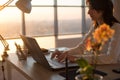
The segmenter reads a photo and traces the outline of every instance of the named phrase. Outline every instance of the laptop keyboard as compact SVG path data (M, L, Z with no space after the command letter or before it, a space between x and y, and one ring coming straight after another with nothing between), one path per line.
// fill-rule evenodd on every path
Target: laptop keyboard
M55 59L48 58L48 62L55 65L56 66L65 66L65 63L61 63L59 62Z
M49 55L45 57L47 58L45 59L47 59L49 64L52 65L61 67L65 67L65 62L59 62L55 59L51 59L51 56ZM69 67L72 66L70 67L77 66L77 64L75 63L69 63L68 61L68 65Z

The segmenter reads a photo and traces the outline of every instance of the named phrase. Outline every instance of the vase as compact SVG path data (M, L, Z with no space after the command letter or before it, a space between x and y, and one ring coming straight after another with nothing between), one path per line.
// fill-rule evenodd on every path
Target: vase
M82 74L77 75L75 76L75 80L103 80L103 76L95 74L93 78L91 79L83 79L84 75Z

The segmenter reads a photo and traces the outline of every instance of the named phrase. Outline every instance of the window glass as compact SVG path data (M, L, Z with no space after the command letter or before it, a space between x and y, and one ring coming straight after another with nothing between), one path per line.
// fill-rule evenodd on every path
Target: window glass
M56 0L58 1L58 5L74 5L79 6L77 5L81 6L82 4L82 0Z
M0 5L2 5L8 2L10 0L0 0Z
M32 12L30 14L26 14L26 29L27 27L26 32L27 35L38 36L53 35L54 25L54 16L53 11L54 13L53 8L54 7L33 7Z
M58 28L59 32L58 30L59 34L68 34L77 33L81 33L81 30L82 26L81 28L82 24L81 22L82 20L82 12L81 14L82 10L81 12L81 7L59 7L58 10Z
M54 4L53 0L33 0L31 1L32 5L53 5Z
M92 25L92 21L88 13L88 7L85 7L85 10L86 14L85 12L86 20L86 27L87 27L86 29L87 33L89 29Z
M31 0L31 4L34 5L53 5L55 3L53 1L55 0ZM13 0L13 2L9 4L11 5L15 5L16 2L20 0ZM4 3L10 0L0 0L0 4Z
M48 5L53 5L55 0L32 0L31 2L33 6L30 14L25 13L25 20L26 34L28 35L35 36L39 36L54 35L54 30L58 29L58 34L68 34L81 33L84 27L82 23L83 19L85 18L86 22L85 27L86 25L89 29L90 24L91 24L89 15L87 13L87 7L86 10L86 14L83 18L82 12L84 11L82 11L84 7L79 7L82 5L84 5L85 1L86 0L57 0L57 4L61 6L58 6L57 9L57 13L58 23L58 28L56 28L57 26L54 26L54 25L56 21L54 21L54 17L56 17L54 11L55 7L54 6L50 6ZM4 9L0 11L0 34L2 34L7 37L16 37L20 34L22 33L22 13L16 6L15 8L15 3L19 0L13 0L13 1L9 6ZM4 2L0 2L2 4L8 0L0 0ZM13 32L8 32L11 31ZM9 28L8 26L9 24ZM4 29L3 27L4 25Z
M15 5L15 3L19 0L14 0L9 4L11 5Z
M21 11L15 7L8 7L6 8L1 11L0 12L0 34L6 37L11 37L12 38L13 37L17 37L20 33L21 35L21 24L22 26L21 21Z

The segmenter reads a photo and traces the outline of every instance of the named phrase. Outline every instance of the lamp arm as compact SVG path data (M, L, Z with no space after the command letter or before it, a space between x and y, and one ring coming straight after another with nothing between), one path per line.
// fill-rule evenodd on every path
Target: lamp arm
M1 10L10 4L13 0L10 0L8 1L4 4L0 6L0 10Z
M5 49L5 50L9 50L9 45L4 38L0 35L0 39Z

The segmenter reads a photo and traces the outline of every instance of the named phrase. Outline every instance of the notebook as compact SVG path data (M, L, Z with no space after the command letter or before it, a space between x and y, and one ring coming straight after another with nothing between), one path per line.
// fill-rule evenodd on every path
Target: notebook
M31 38L33 37L29 37L22 35L20 35L20 36L23 41L25 45L28 49L30 53L34 60L42 65L42 66L47 68L48 69L56 70L65 68L65 63L61 63L54 59L51 59L51 54L53 53L49 53L45 55L42 51L39 45L36 40L37 39ZM69 61L68 66L70 68L79 66L75 63L70 63ZM62 50L66 49L68 48L62 47L56 49ZM54 51L55 49L50 49L50 51Z

